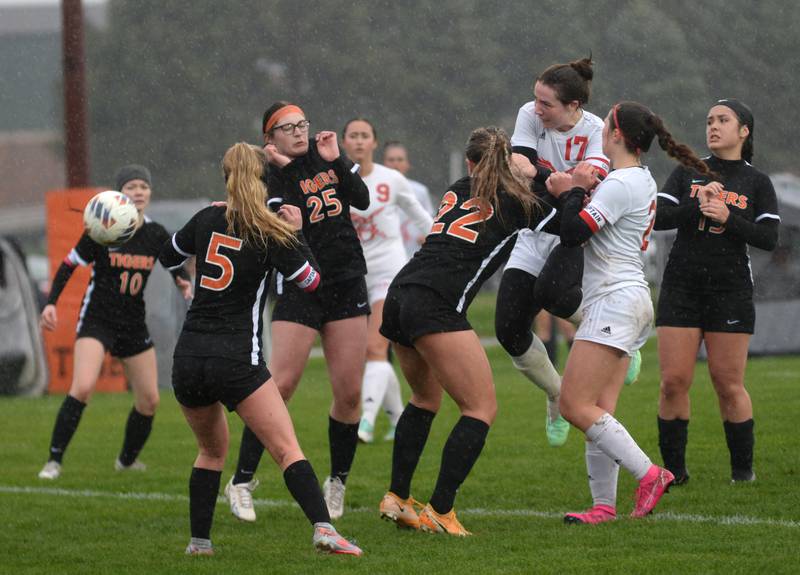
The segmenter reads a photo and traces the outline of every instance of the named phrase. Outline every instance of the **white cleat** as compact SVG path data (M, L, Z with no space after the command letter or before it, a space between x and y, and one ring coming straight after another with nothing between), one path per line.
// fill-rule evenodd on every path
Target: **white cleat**
M119 459L116 459L114 466L115 471L125 471L129 470L138 471L145 471L147 468L146 464L143 463L137 459L130 465L123 465Z
M224 488L224 496L228 500L232 514L240 520L248 522L255 522L256 518L256 514L254 508L252 493L257 487L259 483L256 478L247 483L233 484L233 476Z
M344 506L345 486L338 477L327 477L323 485L323 492L326 505L328 509L331 520L335 520L342 517L344 510Z
M61 464L53 460L47 462L38 475L39 479L53 480L57 479L60 475L61 471Z

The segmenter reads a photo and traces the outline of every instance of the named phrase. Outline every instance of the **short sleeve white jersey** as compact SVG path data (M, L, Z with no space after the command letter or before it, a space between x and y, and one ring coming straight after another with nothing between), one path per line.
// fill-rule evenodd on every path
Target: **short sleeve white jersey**
M554 171L570 172L580 161L587 161L598 167L605 177L609 170L609 161L602 151L602 134L604 122L601 118L584 110L581 118L571 130L563 132L553 129L546 129L535 112L535 101L531 101L522 106L519 110L511 142L512 146L528 147L537 150L540 165Z
M641 252L647 249L649 234L653 226L655 215L657 187L647 167L632 167L612 171L593 193L590 201L580 213L580 217L592 228L594 234L584 249L583 305L587 306L600 297L623 287L648 285L644 273Z
M398 272L407 260L401 229L401 210L408 216L412 223L426 233L431 229L432 217L419 202L408 180L399 172L379 164L374 164L370 174L362 177L370 192L370 206L365 210L359 210L351 207L351 219L360 239L367 264L368 274L378 273L382 274Z

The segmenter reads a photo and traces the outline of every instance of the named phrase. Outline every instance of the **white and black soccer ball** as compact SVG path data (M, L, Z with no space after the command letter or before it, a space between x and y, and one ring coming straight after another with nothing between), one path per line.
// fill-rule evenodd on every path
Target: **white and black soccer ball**
M85 228L91 238L99 244L106 246L117 246L125 243L135 234L139 216L138 211L133 201L126 195L118 191L108 190L96 194L86 205L83 216Z

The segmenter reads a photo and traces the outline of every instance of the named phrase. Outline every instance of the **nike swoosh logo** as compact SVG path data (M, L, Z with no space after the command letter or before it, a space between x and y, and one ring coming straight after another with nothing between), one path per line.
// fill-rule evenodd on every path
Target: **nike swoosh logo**
M693 184L698 183L702 183L706 180L702 179L693 179L692 182Z
M366 306L367 304L367 302L363 302L365 303L361 303L357 304L358 309L359 308L362 308Z
M727 320L726 324L727 323L729 325L734 325L738 323L739 323L740 320Z

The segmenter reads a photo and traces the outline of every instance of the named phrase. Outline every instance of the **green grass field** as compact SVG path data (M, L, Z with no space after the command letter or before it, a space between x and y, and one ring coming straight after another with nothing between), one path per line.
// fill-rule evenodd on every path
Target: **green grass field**
M687 459L692 478L687 486L672 489L649 519L630 520L634 482L623 469L620 474L617 522L593 527L568 527L561 522L562 512L582 509L589 503L581 434L574 429L565 448L549 449L544 436L545 396L517 374L501 349L489 349L501 409L482 455L460 492L456 504L462 523L476 535L466 540L402 531L378 519L377 505L389 482L391 443L360 446L348 485L346 514L336 526L366 550L362 558L317 555L311 547L311 528L291 500L276 466L265 458L258 475L263 484L256 492L258 520L255 524L238 523L223 502L218 503L212 537L217 553L213 558L184 557L183 550L189 538L188 477L195 454L194 441L171 394L165 390L152 436L141 457L149 466L147 473L115 473L113 469L131 399L126 395L99 395L93 398L65 458L63 473L57 482L43 482L35 477L45 460L52 425L63 396L0 400L2 467L0 474L0 573L583 573L797 573L800 535L799 443L794 423L800 407L796 385L800 357L752 359L746 377L757 415L756 484L731 486L724 434L704 363L698 365ZM322 360L312 360L290 407L303 448L322 480L328 471L326 414L331 395ZM639 383L624 390L617 415L649 455L658 461L656 422L658 379L654 340L644 349L644 369ZM435 482L442 445L458 416L452 402L446 404L436 419L412 488L417 499L427 500ZM235 414L230 417L232 445L223 483L229 478L235 463L241 425ZM479 300L475 325L491 332L490 302ZM380 417L376 437L384 431L385 418Z

